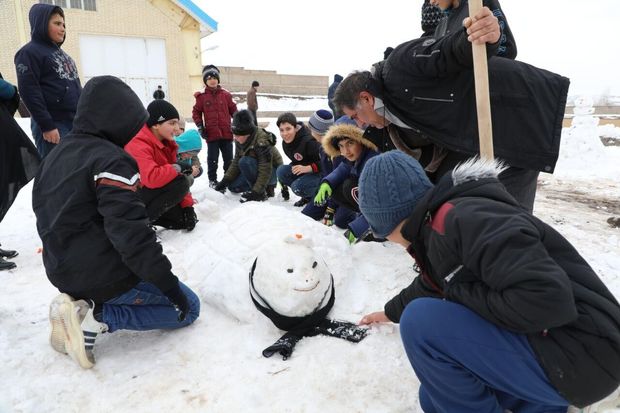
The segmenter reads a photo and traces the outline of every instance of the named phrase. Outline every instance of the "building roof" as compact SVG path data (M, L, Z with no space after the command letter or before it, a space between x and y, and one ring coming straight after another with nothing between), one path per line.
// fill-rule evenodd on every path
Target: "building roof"
M172 0L176 3L201 24L201 32L202 38L212 33L217 31L218 27L218 23L191 0Z

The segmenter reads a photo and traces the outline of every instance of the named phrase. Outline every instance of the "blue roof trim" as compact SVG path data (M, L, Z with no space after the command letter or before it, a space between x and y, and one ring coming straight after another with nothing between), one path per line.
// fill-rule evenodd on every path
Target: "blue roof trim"
M209 27L214 31L218 31L218 23L206 13L191 0L176 0L176 1L203 24Z

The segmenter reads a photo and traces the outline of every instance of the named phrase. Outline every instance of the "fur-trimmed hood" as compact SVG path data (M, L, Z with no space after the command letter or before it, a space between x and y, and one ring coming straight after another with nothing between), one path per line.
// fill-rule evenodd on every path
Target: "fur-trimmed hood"
M494 160L483 159L476 156L469 159L457 165L451 173L453 186L457 186L464 183L474 181L485 178L498 178L499 174L508 168L501 160L493 159Z
M343 138L349 139L360 142L364 146L374 151L378 151L377 147L369 140L363 137L363 130L362 130L356 126L347 124L338 124L338 125L331 126L323 139L322 144L325 153L331 158L339 156L340 152L337 146L337 142Z

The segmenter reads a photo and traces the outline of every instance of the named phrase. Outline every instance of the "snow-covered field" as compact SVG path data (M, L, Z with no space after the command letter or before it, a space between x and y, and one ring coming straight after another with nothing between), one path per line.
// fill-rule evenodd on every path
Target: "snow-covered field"
M207 177L201 177L192 188L200 221L193 232L158 230L161 242L179 278L196 291L202 301L202 315L192 326L177 331L123 332L102 335L95 347L97 365L91 370L82 370L67 356L54 352L48 343L48 304L57 292L47 281L39 252L40 244L31 207L31 184L24 189L0 226L2 247L19 250L16 270L0 273L3 294L0 303L0 412L408 412L421 412L417 399L418 383L401 346L397 324L373 326L368 338L357 344L322 336L302 339L287 362L277 356L267 359L260 352L282 335L251 303L248 291L248 272L259 248L296 232L314 239L317 253L324 258L335 279L336 303L329 317L356 322L368 312L382 309L384 302L411 282L413 262L401 247L387 243L363 243L350 247L339 229L328 228L303 216L293 205L295 197L285 203L279 195L266 202L239 204L237 195L223 195L208 188ZM584 137L571 128L565 129L561 157L555 175L541 175L535 213L564 234L598 272L616 296L620 298L620 229L611 227L605 220L620 215L619 147L602 147L597 136ZM267 127L277 134L275 121ZM206 161L206 150L199 155Z

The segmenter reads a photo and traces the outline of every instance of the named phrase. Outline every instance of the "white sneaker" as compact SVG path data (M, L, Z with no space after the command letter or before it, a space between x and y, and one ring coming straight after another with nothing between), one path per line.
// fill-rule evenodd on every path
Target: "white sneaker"
M61 315L60 308L63 303L68 303L74 300L73 298L67 294L61 293L54 298L50 305L49 312L49 319L51 327L50 338L50 344L55 351L65 354L67 354L65 348L66 334L66 330L63 319Z
M93 314L94 303L83 300L64 302L60 307L60 312L64 323L66 334L65 349L70 356L83 368L88 369L94 367L95 361L93 350L97 335L108 330L107 324L95 321Z

